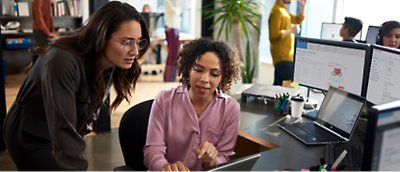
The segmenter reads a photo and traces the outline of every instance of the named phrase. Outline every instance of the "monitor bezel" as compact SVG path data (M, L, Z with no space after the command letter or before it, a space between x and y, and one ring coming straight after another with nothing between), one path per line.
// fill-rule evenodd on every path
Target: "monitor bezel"
M333 25L342 27L343 25L343 23L339 23L327 22L322 22L321 27L320 38L322 39L329 40L331 39L328 39L322 38L323 34L325 24L326 25ZM354 37L355 40L360 41L362 38L362 30L360 30L358 34ZM339 36L340 34L340 29L338 32Z
M379 115L381 115L387 112L392 111L399 111L400 109L400 100L395 101L371 107L368 112L368 119L365 142L364 143L363 157L361 169L363 171L371 171L372 168L373 156L375 145L375 141L377 126ZM400 120L394 124L392 123L383 125L378 128L385 128L396 125L398 126L400 124Z
M375 44L372 44L370 50L370 60L368 68L368 72L366 84L366 88L365 97L367 101L367 103L371 106L376 105L376 104L369 101L367 96L369 81L370 72L372 63L373 53L375 49L376 49L387 52L400 55L400 50L398 49L387 47Z
M338 41L319 39L312 38L306 37L296 37L295 40L294 53L293 60L294 64L293 67L293 71L295 71L296 63L296 59L297 45L299 40L303 40L303 41L312 43L328 45L333 46L337 46L347 48L352 48L361 50L365 50L364 63L364 68L362 81L361 92L360 94L355 94L364 97L366 96L367 83L369 74L369 69L371 61L371 48L370 44L358 43L349 42L345 41ZM324 89L315 87L307 85L308 84L299 83L299 85L314 89L320 90L322 91L326 91L330 88ZM293 81L297 82L294 79L295 74L293 74Z
M330 123L327 122L320 117L320 115L317 115L316 122L317 122L327 128L328 128L344 137L347 139L350 139L356 128L357 123L362 113L362 109L365 105L365 98L362 97L343 90L332 86L331 86L328 88L332 91L328 91L321 105L321 107L326 106L330 103L325 101L328 100L334 95L332 94L339 94L351 99L352 99L358 102L362 102L362 107L359 112L356 119L355 120L355 125L350 132L347 132L340 128L338 128L334 125Z
M369 38L369 35L372 34L372 28L375 29L379 30L378 31L377 33L379 34L379 31L380 27L378 26L369 25L367 31L365 38L365 43L372 44L376 44L377 38L378 35L375 36L375 41L376 42L370 43L367 42L367 38Z

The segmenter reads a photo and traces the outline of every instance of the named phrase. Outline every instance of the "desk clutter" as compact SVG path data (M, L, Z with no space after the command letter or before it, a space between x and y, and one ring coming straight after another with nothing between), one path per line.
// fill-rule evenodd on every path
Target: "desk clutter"
M288 110L289 98L290 97L289 93L280 93L275 95L275 101L274 110L275 112L280 114L283 115L289 114Z

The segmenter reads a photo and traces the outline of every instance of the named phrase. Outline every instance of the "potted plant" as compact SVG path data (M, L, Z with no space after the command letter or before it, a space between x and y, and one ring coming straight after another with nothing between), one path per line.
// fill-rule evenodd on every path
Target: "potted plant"
M254 52L252 54L250 49L251 49L249 44L251 31L254 30L259 34L260 32L259 25L256 23L262 18L258 11L258 4L256 0L215 0L216 7L215 8L210 5L204 7L203 12L207 18L214 18L214 22L212 26L215 29L217 29L217 38L219 38L224 31L225 39L229 41L231 37L231 34L237 50L239 54L242 65L242 79L243 83L251 83L254 76L255 67L257 66L257 58ZM246 53L243 55L242 48L242 36L244 35L247 41L246 49Z

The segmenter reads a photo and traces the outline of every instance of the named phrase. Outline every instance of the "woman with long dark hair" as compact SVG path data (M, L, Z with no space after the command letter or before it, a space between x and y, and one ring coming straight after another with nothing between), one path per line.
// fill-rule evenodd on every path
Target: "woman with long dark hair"
M377 38L377 42L375 42L379 45L382 45L388 47L396 48L400 48L400 22L393 20L389 21L387 21L383 23L380 27Z
M82 28L72 35L60 38L51 43L49 47L36 54L34 64L22 86L13 105L10 109L6 118L4 129L6 145L13 160L19 170L86 170L88 165L83 156L85 148L84 134L88 132L92 121L98 118L99 108L107 96L112 84L115 89L117 95L111 106L114 110L124 99L128 100L141 72L137 59L141 58L149 46L149 34L142 16L135 8L127 4L116 1L112 1L104 5L93 14Z

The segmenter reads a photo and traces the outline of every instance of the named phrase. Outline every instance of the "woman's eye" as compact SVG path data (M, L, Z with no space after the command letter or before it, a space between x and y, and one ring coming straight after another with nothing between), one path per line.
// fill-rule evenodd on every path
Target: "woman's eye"
M202 72L202 70L198 68L194 68L192 69L198 72Z
M217 77L221 75L218 73L211 73L212 76Z
M133 42L131 40L127 40L125 41L121 41L121 44L125 46L129 45Z

